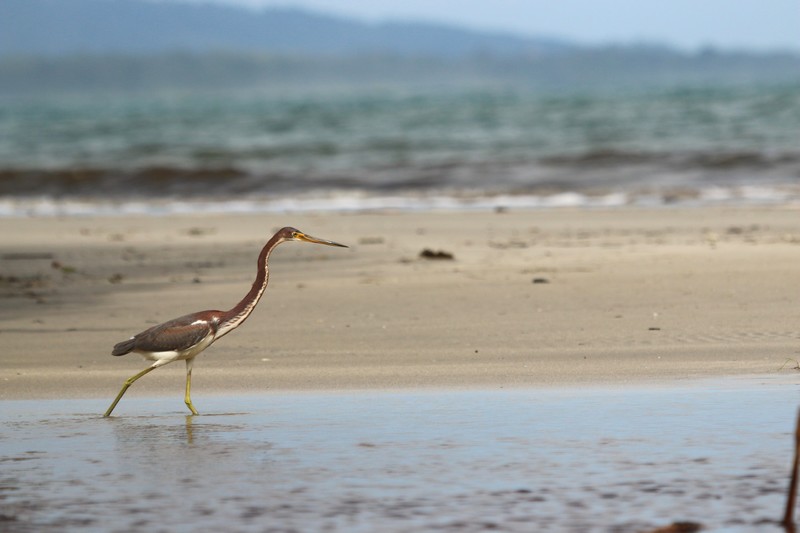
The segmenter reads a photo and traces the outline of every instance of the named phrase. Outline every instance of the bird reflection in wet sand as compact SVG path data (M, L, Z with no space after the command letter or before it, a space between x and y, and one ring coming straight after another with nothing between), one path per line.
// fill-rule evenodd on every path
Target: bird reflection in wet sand
M190 415L185 415L186 442L190 445L193 444L193 432L192 421L194 414Z
M272 251L281 243L294 240L339 247L348 247L332 241L312 237L292 227L284 227L271 238L262 249L258 258L258 269L256 278L250 290L238 304L228 311L207 310L189 314L152 327L114 346L111 355L120 356L129 353L137 353L155 363L126 380L116 398L104 414L104 418L110 416L117 404L130 386L142 376L159 367L175 361L182 360L186 361L186 373L185 404L194 416L199 414L193 405L190 396L192 367L195 357L214 342L242 324L252 312L266 289L269 278L268 260Z

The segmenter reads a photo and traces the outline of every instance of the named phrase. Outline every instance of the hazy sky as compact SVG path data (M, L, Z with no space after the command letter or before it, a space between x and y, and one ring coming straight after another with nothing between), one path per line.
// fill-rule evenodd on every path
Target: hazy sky
M588 44L641 41L669 44L692 50L705 45L728 48L753 48L757 49L784 48L800 50L800 0L210 0L219 2L253 6L293 6L374 21L399 18L440 22L481 29L504 30L522 34L562 37Z

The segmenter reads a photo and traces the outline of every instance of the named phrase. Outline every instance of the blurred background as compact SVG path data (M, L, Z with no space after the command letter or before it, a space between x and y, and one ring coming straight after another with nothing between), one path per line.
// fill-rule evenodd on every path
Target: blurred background
M0 217L31 214L162 213L203 210L252 211L587 206L800 202L800 4L795 0L644 0L495 0L374 0L3 0L0 4Z

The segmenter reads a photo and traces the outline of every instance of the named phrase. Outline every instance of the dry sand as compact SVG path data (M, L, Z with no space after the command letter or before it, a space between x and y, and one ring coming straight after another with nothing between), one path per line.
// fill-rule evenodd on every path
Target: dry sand
M0 219L0 398L113 398L123 380L147 365L137 356L111 357L110 346L151 325L193 311L230 308L247 292L254 276L256 255L273 231L284 225L351 245L349 250L295 243L282 244L271 257L271 282L264 299L245 324L198 357L193 376L193 398L200 407L203 395L272 391L462 387L491 389L530 386L656 384L696 377L796 372L800 336L797 282L800 275L800 210L777 208L644 209L294 215L230 215L147 217ZM128 396L183 395L184 365L177 362L146 376L129 391ZM424 248L451 252L454 260L420 259Z

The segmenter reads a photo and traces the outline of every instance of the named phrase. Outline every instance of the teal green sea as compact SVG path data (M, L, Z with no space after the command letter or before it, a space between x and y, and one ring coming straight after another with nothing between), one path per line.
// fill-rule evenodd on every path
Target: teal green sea
M564 93L524 91L520 89L450 90L374 90L283 94L250 92L127 94L21 98L0 100L0 198L108 199L129 198L236 199L257 197L269 200L348 193L352 198L439 195L454 197L492 195L608 194L677 191L698 197L697 191L751 187L776 188L796 186L800 176L800 86L747 87L664 89Z

